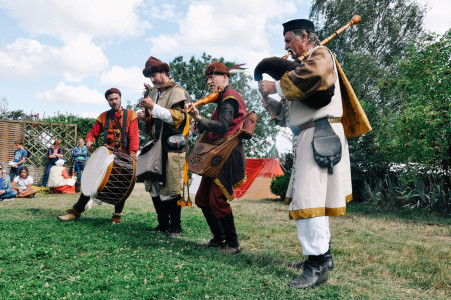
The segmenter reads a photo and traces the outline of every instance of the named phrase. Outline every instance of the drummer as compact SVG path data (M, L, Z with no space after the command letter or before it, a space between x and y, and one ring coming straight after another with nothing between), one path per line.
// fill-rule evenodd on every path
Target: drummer
M136 154L139 148L139 136L137 115L133 110L125 109L121 106L121 92L116 88L111 88L105 92L105 97L111 109L100 114L91 130L87 135L85 140L87 149L91 151L94 143L102 131L104 134L104 144L108 145L129 154L132 158L136 160ZM67 210L68 215L58 216L59 220L64 221L79 220L81 214L85 209L86 204L90 201L90 196L85 196L82 192L78 201L72 208ZM112 217L113 224L120 223L123 209L126 199L115 204L115 210ZM125 135L122 134L124 126L125 128Z

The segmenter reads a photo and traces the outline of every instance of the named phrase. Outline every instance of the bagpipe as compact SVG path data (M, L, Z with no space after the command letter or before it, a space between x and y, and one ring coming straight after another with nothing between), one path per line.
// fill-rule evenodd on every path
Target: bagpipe
M294 70L301 65L301 62L305 60L311 53L310 51L304 53L295 61L291 61L286 59L291 55L291 51L283 57L272 57L263 59L259 62L254 70L254 80L259 81L263 80L263 74L267 74L275 80L280 80L281 77L287 72ZM360 23L361 19L360 15L354 15L352 19L347 24L336 31L330 36L322 41L320 44L322 47L335 37L343 32L350 27L355 24Z

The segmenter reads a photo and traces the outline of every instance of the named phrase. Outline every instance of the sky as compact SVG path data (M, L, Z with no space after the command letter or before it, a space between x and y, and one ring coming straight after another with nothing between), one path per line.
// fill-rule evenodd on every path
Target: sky
M126 101L137 102L142 94L144 82L150 83L141 73L148 56L154 56L168 63L181 54L186 61L192 56L199 57L204 53L239 63L245 63L252 75L255 66L262 58L285 55L281 24L291 19L308 18L311 0L200 0L192 1L168 0L164 1L146 0L0 0L0 99L7 98L8 110L21 109L27 113L51 116L58 114L72 114L84 117L96 117L108 108L103 92L112 87L121 89L123 105ZM425 21L426 29L441 34L451 27L451 0L417 0L423 4L428 3L429 9Z

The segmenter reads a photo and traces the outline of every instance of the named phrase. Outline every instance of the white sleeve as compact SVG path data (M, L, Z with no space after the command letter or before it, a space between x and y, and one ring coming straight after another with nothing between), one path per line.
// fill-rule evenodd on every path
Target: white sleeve
M281 98L285 98L284 95L284 94L281 87L280 86L280 81L276 81L275 84L276 90L278 94L280 97Z
M174 124L172 116L169 110L157 104L154 104L154 106L151 112L151 115L161 120L166 123L173 125Z

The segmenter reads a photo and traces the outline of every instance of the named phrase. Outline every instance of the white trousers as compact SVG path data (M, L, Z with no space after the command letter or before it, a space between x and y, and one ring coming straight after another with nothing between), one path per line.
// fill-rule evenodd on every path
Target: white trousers
M328 251L330 238L329 221L329 216L322 216L318 217L303 219L295 219L298 235L298 237L301 244L304 255L319 255L323 254Z

